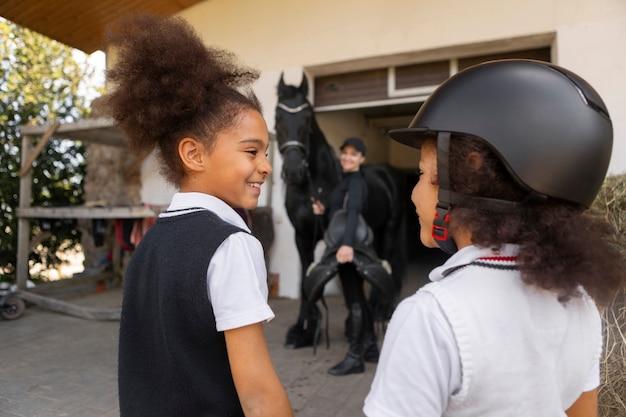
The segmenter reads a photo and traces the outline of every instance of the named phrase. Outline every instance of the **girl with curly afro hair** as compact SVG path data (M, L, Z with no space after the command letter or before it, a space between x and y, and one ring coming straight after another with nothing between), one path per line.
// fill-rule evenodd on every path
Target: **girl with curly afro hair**
M104 98L105 108L127 134L132 149L142 154L157 148L163 175L180 190L137 248L126 271L119 344L119 398L122 417L147 416L292 416L289 401L273 367L264 337L263 323L275 317L267 302L266 273L262 248L235 210L256 208L262 185L272 169L267 158L268 132L257 100L249 87L258 76L255 71L237 65L232 54L222 50L206 47L187 23L180 19L141 16L124 20L109 38L116 48L118 61L108 75L116 88Z
M601 320L596 304L606 304L624 284L624 260L612 242L609 225L585 212L601 188L611 156L613 126L601 97L581 78L566 69L538 61L508 60L486 63L462 71L441 85L422 107L409 128L390 131L392 139L420 149L420 177L411 197L420 221L420 238L424 246L441 249L452 255L445 264L429 272L430 282L398 306L389 325L377 370L364 410L367 416L477 417L528 416L597 416L597 392L602 341Z

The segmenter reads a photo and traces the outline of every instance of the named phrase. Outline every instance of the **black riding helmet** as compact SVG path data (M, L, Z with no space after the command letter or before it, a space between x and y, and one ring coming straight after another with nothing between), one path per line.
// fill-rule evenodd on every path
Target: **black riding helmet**
M612 125L606 106L597 92L582 78L563 68L544 62L528 60L504 60L484 63L460 72L442 84L423 105L407 129L390 130L389 136L400 143L419 148L424 139L436 137L439 186L438 202L433 235L441 248L450 253L457 250L448 234L449 210L462 200L477 200L493 211L506 211L520 203L458 194L450 189L448 166L449 141L458 135L483 139L501 160L511 175L528 194L530 199L550 197L589 207L598 193L608 168L612 149Z

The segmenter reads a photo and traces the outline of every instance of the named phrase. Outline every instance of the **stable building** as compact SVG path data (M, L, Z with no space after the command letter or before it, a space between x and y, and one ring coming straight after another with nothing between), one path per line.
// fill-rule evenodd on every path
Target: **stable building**
M274 130L274 110L277 102L276 87L282 72L288 84L300 84L303 74L309 79L310 95L321 129L335 148L347 136L360 136L368 146L368 162L388 164L406 173L407 182L415 181L418 152L386 139L385 134L389 129L407 126L414 114L437 86L460 70L492 59L525 58L551 62L577 72L593 85L604 99L612 116L615 140L609 172L615 174L626 171L626 84L622 80L626 62L626 55L621 52L626 41L626 3L620 0L579 1L555 0L522 2L487 0L464 2L441 2L422 0L405 0L360 2L323 0L311 2L206 0L134 1L108 0L86 4L77 0L46 2L7 0L0 7L0 15L88 53L106 48L103 35L106 26L125 13L147 11L158 14L180 16L192 25L207 45L220 47L234 52L242 63L261 70L261 77L255 86L270 132ZM272 151L273 177L261 195L260 206L271 207L275 238L270 252L269 271L279 278L279 295L294 298L299 296L300 267L291 226L284 209L284 185L280 177L282 159L275 145ZM166 201L174 190L164 186L153 159L149 158L141 166L142 200ZM108 66L114 63L115 51L107 51ZM409 249L419 250L416 243Z

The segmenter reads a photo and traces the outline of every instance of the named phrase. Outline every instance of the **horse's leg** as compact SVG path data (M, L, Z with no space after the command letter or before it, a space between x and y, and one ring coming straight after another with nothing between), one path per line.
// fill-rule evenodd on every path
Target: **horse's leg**
M285 347L294 348L300 348L312 345L316 328L319 320L319 310L315 304L308 303L304 297L302 284L306 276L306 271L309 266L314 260L314 246L316 242L313 242L315 236L303 236L296 233L296 243L301 263L300 300L300 307L297 322L289 328L286 336Z

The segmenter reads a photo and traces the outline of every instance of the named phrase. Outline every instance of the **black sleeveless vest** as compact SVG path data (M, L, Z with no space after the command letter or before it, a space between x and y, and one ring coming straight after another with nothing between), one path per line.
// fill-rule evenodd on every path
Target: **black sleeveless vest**
M234 385L227 355L224 334L216 330L215 319L208 296L206 277L209 264L216 250L228 236L242 230L222 220L209 210L159 219L142 240L132 257L125 276L123 306L120 326L118 382L121 417L244 417Z

